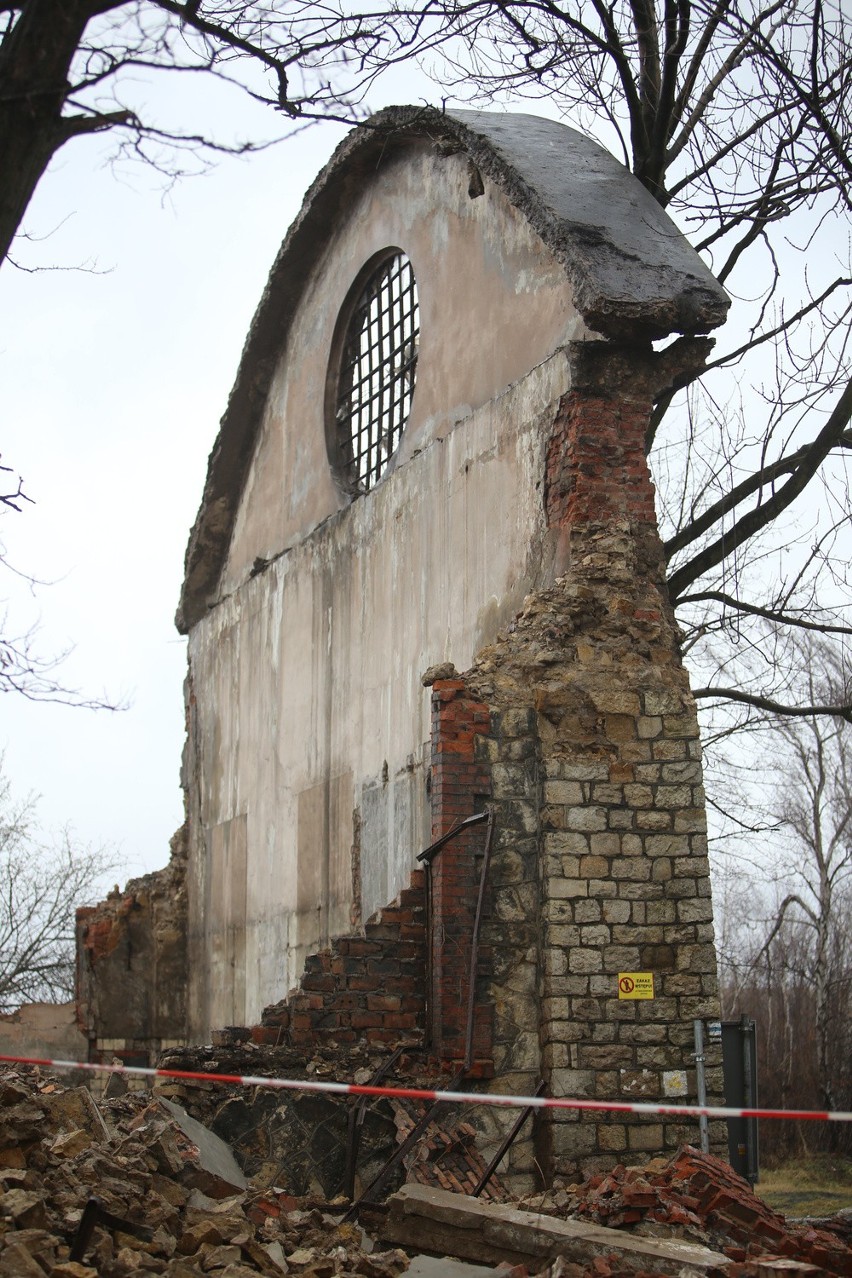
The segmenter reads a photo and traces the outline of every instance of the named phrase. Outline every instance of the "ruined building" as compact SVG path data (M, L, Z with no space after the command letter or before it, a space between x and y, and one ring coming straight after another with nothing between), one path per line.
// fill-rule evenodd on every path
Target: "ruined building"
M348 136L312 187L276 261L247 339L189 545L177 624L190 640L184 778L189 822L166 889L150 886L81 918L83 1003L93 1051L129 1052L182 1037L200 1043L222 1025L257 1026L256 1041L387 1043L422 1033L450 1074L464 1059L483 1086L529 1093L541 1078L552 1095L650 1099L683 1094L695 1018L716 1013L716 973L697 719L669 605L644 441L655 398L707 357L706 333L725 319L727 296L649 193L598 144L558 123L529 116L392 108ZM657 1123L588 1122L564 1113L538 1132L535 1156L547 1175L601 1158L670 1147L682 1133ZM145 1035L96 1015L131 927L149 935ZM482 815L420 863L415 858L464 818ZM186 941L186 985L175 980L174 955Z

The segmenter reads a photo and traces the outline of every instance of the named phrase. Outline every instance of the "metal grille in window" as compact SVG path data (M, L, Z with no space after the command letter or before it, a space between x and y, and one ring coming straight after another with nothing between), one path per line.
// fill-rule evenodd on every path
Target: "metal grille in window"
M367 282L350 318L340 368L335 416L346 482L356 491L367 491L378 482L397 448L410 411L414 389L419 337L419 311L416 284L410 261L405 254L399 253L383 261Z

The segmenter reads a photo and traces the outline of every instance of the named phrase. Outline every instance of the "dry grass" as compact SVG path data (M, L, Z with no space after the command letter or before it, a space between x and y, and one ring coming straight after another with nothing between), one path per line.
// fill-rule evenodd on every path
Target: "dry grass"
M845 1208L852 1209L852 1157L820 1155L791 1162L774 1168L761 1170L760 1181L754 1190L768 1205L788 1217L828 1217Z

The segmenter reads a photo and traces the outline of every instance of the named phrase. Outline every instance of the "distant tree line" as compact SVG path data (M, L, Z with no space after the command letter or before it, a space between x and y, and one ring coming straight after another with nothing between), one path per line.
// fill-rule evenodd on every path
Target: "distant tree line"
M757 1023L760 1101L770 1107L852 1111L852 728L846 719L808 715L779 720L749 743L759 763L748 787L763 793L744 808L753 824L752 837L741 829L734 839L736 850L722 857L718 905L720 914L719 947L724 1017L752 1016ZM763 1152L782 1157L817 1149L852 1154L852 1125L766 1122L760 1126ZM810 644L804 654L809 669L803 698L848 697L849 672L824 641ZM763 846L763 857L748 856L748 847Z

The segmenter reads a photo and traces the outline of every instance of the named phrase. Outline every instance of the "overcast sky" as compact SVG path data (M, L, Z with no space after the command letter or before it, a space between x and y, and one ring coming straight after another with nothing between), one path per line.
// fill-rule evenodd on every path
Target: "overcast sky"
M186 664L185 640L173 628L186 544L199 504L209 455L234 377L246 334L277 250L310 184L348 128L324 123L248 159L221 159L204 176L184 179L167 191L161 177L137 164L110 165L116 143L105 135L66 145L39 188L13 256L28 269L0 268L0 461L22 475L32 502L19 513L0 511L0 535L9 565L46 583L36 589L0 568L7 637L38 623L37 650L46 657L71 649L55 678L87 698L105 696L128 707L115 713L26 700L10 693L0 700L0 747L5 753L4 769L17 799L39 795L38 816L47 832L69 825L80 843L116 848L117 880L165 865L170 837L183 821L179 768L184 735L182 687ZM190 132L210 125L242 138L269 135L268 113L236 90L173 76L150 88L151 109L162 121ZM369 103L373 110L392 103L441 101L433 85L411 68L388 74ZM553 115L539 103L519 108Z
M23 263L51 268L30 273L5 265L0 273L0 444L3 462L21 473L34 504L1 516L0 531L9 564L48 583L34 593L5 570L0 581L7 636L39 621L38 650L46 656L74 647L56 677L85 695L127 700L128 709L110 714L3 696L0 735L7 775L18 797L38 793L40 821L47 827L72 826L81 842L115 847L125 868L115 878L159 867L167 861L169 837L183 820L179 773L183 734L184 641L173 627L188 532L199 504L208 456L238 363L245 334L276 251L312 179L345 131L341 126L321 126L247 161L223 160L205 177L187 179L165 194L161 179L141 168L113 170L104 163L111 145L101 137L72 144L61 153L31 207L26 229L39 241L20 244L15 255ZM246 132L259 120L231 94L227 109L246 111Z
M5 770L17 796L40 795L39 815L45 828L71 825L80 842L116 848L120 879L166 864L169 837L183 821L179 773L182 745L185 644L173 625L188 534L199 504L208 457L238 364L243 342L275 254L312 180L347 129L324 124L248 160L221 160L206 176L186 179L171 189L144 167L110 167L111 139L95 137L66 146L40 187L26 223L31 238L14 251L22 265L40 270L0 269L0 451L3 463L20 472L33 503L18 514L0 512L0 535L10 565L47 583L33 592L6 569L0 576L0 599L7 599L6 636L40 622L37 646L45 657L73 647L56 677L86 697L105 696L128 705L122 712L93 712L6 695L0 702L0 748L5 749ZM224 119L233 133L261 135L269 120L261 108L189 76L191 86L159 85L155 97L161 117L191 128L202 117ZM430 83L408 68L383 82L371 105L441 99ZM515 108L551 115L545 102Z

